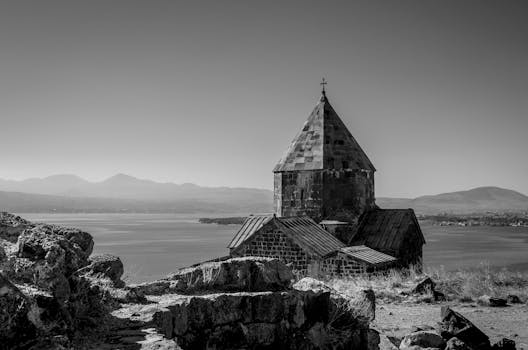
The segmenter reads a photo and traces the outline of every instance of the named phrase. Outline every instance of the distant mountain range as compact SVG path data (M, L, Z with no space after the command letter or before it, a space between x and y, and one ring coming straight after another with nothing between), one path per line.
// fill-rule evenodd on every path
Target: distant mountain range
M34 178L21 181L0 180L0 210L6 210L16 212L149 212L172 213L263 213L272 211L273 194L270 190L246 188L212 187L203 187L192 184L159 183L149 180L145 180L122 174L119 174L100 182L90 182L74 175L56 175L44 178Z
M193 184L158 183L154 181L140 179L127 175L119 174L100 182L90 182L74 175L56 175L44 178L34 178L21 181L0 180L0 209L15 212L144 212L167 213L267 213L272 211L273 191L262 189L218 187L204 187ZM377 198L377 204L383 208L412 208L421 214L433 214L442 212L455 213L470 213L492 211L528 211L528 197L518 192L496 187L480 187L471 190L410 198Z
M521 212L528 211L528 196L515 191L496 187L479 187L471 190L423 196L412 199L400 198L377 198L376 203L383 208L413 208L417 213L424 214L451 213L458 214L463 214L489 212Z
M245 188L213 187L203 187L188 183L183 184L161 183L150 180L139 179L125 174L118 174L100 182L90 182L75 175L56 175L43 178L33 178L21 181L0 180L0 191L4 191L73 197L85 197L127 199L155 200L157 201L190 199L195 200L214 200L218 201L246 199L251 196L256 200L272 198L269 190Z

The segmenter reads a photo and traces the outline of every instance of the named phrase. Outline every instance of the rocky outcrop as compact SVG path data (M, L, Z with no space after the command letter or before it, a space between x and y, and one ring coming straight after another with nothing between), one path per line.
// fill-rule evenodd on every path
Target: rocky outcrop
M17 344L6 348L30 348L33 340L70 334L77 330L96 325L99 317L103 316L106 310L99 288L78 274L78 270L88 265L88 258L93 248L93 239L89 234L80 230L65 228L57 226L31 223L17 216L6 213L0 213L0 245L4 254L0 257L1 281L3 294L0 301L7 304L2 309L0 328L0 333L5 335L5 339L10 339L12 333L17 340ZM24 336L25 345L21 345L20 336Z
M134 290L146 295L159 295L169 293L178 293L187 294L201 292L224 292L245 291L250 292L283 290L289 288L294 277L290 268L278 259L258 257L230 258L223 261L203 263L192 267L182 269L166 278L161 280L132 286Z

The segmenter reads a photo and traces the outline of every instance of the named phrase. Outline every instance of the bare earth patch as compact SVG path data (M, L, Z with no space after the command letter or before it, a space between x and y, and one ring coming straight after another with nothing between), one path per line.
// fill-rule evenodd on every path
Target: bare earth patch
M440 309L442 305L447 305L467 318L490 337L491 342L493 343L505 337L515 341L518 349L524 350L528 350L528 305L524 304L505 307L494 307L480 306L473 304L454 304L449 303L437 304L428 304L382 303L376 309L376 318L372 326L388 336L402 337L410 333L413 326L426 325L435 327L440 318Z

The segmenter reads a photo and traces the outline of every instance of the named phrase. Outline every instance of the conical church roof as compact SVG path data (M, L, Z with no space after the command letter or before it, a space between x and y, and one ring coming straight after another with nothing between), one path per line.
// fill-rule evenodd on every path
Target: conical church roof
M334 169L370 170L375 171L374 166L328 101L324 90L322 97L309 116L302 129L293 140L285 154L274 168L274 172L305 170Z

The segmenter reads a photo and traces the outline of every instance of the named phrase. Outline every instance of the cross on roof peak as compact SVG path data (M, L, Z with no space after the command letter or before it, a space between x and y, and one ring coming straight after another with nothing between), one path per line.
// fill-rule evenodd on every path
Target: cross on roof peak
M328 83L327 80L323 77L321 82L320 85L322 85L322 92L324 95L326 91L325 90L325 85L329 84Z

